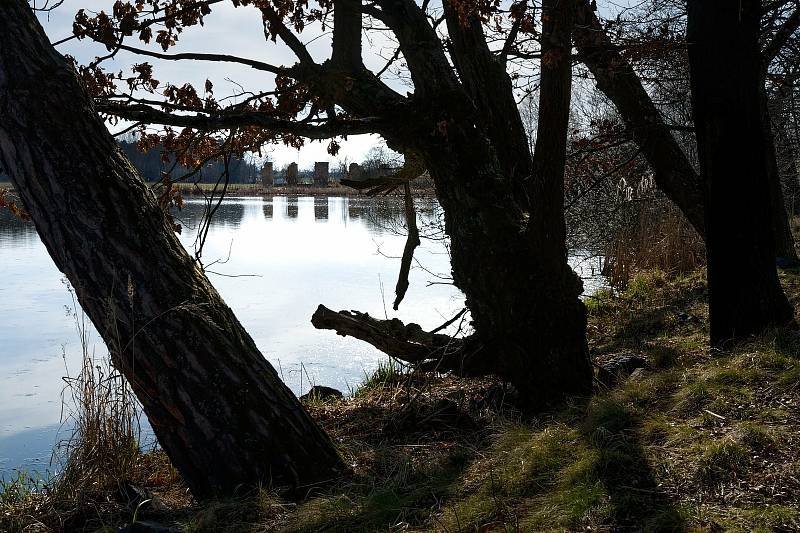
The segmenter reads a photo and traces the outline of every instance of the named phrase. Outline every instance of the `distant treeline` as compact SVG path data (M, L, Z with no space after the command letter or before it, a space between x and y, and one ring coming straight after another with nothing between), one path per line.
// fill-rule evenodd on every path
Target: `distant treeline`
M120 147L143 176L146 181L156 181L161 179L161 173L171 169L175 158L171 156L166 164L161 158L162 147L158 146L146 152L141 152L133 141L123 139L117 142ZM252 183L256 181L259 172L255 165L241 158L232 158L229 167L229 183ZM222 162L216 161L207 163L191 180L206 183L215 183L220 177L224 169ZM192 169L178 165L172 171L172 177L175 179L192 171Z
M137 149L136 143L128 140L119 140L118 144L141 174L145 180L150 182L160 180L162 172L171 169L175 158L170 156L169 163L164 163L161 159L161 146L156 147L146 152L142 152ZM252 163L240 158L232 158L229 167L229 183L256 183L260 170ZM206 183L216 183L223 171L223 162L212 162L205 165L191 180ZM178 165L172 171L172 176L174 180L191 171L191 169ZM9 182L10 178L0 165L0 182Z

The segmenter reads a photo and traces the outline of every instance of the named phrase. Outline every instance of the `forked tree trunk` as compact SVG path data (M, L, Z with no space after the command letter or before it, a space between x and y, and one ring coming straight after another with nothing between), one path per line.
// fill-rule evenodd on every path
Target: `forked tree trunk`
M713 346L761 332L766 328L787 323L792 319L793 311L781 288L774 263L775 251L770 209L770 196L761 110L759 104L759 49L758 42L761 2L757 0L730 1L726 0L690 0L688 4L688 39L693 110L701 169L704 185L711 341Z
M538 136L532 174L523 184L526 192L521 195L514 179L499 161L501 152L486 141L487 137L503 145L524 146L524 138L514 138L515 128L508 128L505 141L498 137L499 124L512 121L495 112L494 132L484 136L475 133L475 128L455 120L447 124L446 137L429 140L424 154L445 213L446 230L451 239L452 266L455 284L464 291L476 330L463 364L470 373L495 373L514 383L533 407L560 400L566 394L587 394L591 389L591 367L587 356L585 308L579 298L582 284L566 262L563 180L570 98L570 41L573 3L546 0L543 9L544 29L543 46L550 59L543 70ZM519 150L518 157L527 158L527 150ZM529 167L527 159L518 166Z
M95 112L73 69L50 45L25 0L0 1L0 157L55 264L73 284L81 304L110 349L114 363L128 379L141 402L159 441L197 498L227 494L258 485L296 488L329 480L345 470L341 460L328 436L316 425L266 361L240 323L170 230L150 191L116 145Z
M465 294L475 332L469 343L460 370L468 374L496 374L515 384L532 409L560 400L568 394L588 394L591 389L591 369L587 355L585 310L579 299L582 284L566 263L566 255L544 256L527 231L527 214L509 191L503 192L496 189L506 178L486 148L470 142L471 132L467 129L456 133L450 128L449 135L452 142L457 135L456 149L444 147L428 160L428 167L436 183L437 195L444 209L446 230L451 240L451 253L454 282ZM461 179L468 174L472 176L471 180Z

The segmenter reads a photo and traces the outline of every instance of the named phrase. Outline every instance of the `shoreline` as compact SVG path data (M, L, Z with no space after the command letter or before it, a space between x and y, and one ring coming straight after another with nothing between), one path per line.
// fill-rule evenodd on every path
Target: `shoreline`
M311 185L281 186L265 187L259 184L230 184L225 196L245 196L249 197L268 196L325 196L370 197L365 192L341 185L333 185L325 187L319 187ZM202 196L204 192L213 190L213 184L206 184L179 183L175 184L183 195L189 197ZM412 196L417 197L435 197L435 192L433 188L412 189ZM0 182L0 190L4 189L9 193L16 193L16 190L10 182ZM387 196L400 196L399 192L395 191L387 194L378 195L374 197ZM147 183L152 188L157 184Z

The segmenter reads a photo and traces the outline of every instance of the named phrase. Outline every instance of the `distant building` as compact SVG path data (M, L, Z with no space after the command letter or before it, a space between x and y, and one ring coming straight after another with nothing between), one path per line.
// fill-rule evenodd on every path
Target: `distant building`
M273 162L265 162L261 169L261 183L263 187L271 187L274 185L273 166Z
M315 186L320 187L327 187L329 180L329 162L315 162L313 178L313 182Z
M298 183L298 167L297 163L291 163L286 170L286 184L290 186L296 186Z
M349 165L347 179L359 181L365 179L361 165L357 163L352 163Z

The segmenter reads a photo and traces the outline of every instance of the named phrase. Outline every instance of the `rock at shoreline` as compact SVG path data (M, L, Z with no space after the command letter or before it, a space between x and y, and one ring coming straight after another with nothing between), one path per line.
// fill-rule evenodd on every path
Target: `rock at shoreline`
M336 389L329 387L316 385L311 388L308 393L303 395L298 398L302 401L314 401L312 400L320 401L339 400L343 399L343 393Z

